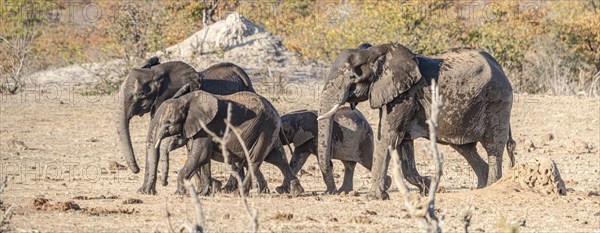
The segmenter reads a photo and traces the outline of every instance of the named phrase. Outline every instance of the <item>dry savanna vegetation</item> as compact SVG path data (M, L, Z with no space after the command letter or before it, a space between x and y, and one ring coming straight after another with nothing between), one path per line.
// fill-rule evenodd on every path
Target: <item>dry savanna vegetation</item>
M600 0L564 1L356 1L288 0L284 1L198 0L174 1L14 0L0 3L0 232L70 232L74 231L131 232L238 232L242 231L263 232L441 232L600 232L600 29ZM418 171L435 179L427 196L418 195L418 189L401 178L399 151L392 151L389 172L393 181L387 201L367 199L371 180L371 173L361 165L356 167L353 192L328 195L316 156L311 156L297 176L306 191L297 197L275 193L275 187L283 178L278 169L268 163L261 166L271 192L262 195L253 190L248 194L219 192L206 197L193 192L187 196L175 196L176 179L188 155L185 149L174 150L170 157L169 186L157 186L157 195L146 195L135 192L142 185L143 173L133 174L128 168L119 149L113 114L119 98L116 92L131 69L138 67L150 56L158 56L163 61L182 60L199 71L217 62L233 62L247 71L258 93L271 101L280 114L302 109L318 109L321 90L330 66L342 49L355 47L364 42L374 44L401 43L417 54L431 55L457 47L479 48L488 52L501 64L513 87L514 97L511 118L512 135L516 142L516 167L510 168L508 158L504 155L503 178L487 188L476 189L477 178L465 159L452 148L424 139L415 140L415 154ZM150 117L146 115L131 120L132 146L144 172L144 152ZM212 161L212 175L224 184L233 172L231 167ZM363 112L373 129L378 127L379 112L362 103L357 108ZM339 188L345 172L340 161L334 160L334 178ZM195 180L185 185L192 190L199 185ZM431 114L430 126L437 125L436 114ZM237 129L228 127L227 134L237 135ZM430 127L430 135L436 135L435 127ZM485 156L485 150L479 146L478 152Z

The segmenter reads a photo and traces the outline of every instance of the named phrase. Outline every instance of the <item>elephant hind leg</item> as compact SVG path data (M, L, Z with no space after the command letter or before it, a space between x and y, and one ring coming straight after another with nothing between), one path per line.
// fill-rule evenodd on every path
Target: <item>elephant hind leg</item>
M304 190L300 184L297 178L294 174L285 156L285 152L281 143L277 143L270 153L266 156L264 161L274 165L283 173L284 179L282 185L276 188L277 193L290 193L294 196L301 194Z
M431 178L429 177L420 175L416 168L416 164L414 154L414 147L413 140L403 140L400 144L396 149L400 152L401 166L403 175L406 180L413 185L419 188L421 194L424 195L428 194L429 186L430 188Z
M496 110L495 115L490 114L488 120L488 127L485 133L483 140L480 141L487 153L489 169L488 172L488 180L487 185L491 185L502 177L502 164L504 148L509 145L510 123L510 104L499 103L494 106L490 106L490 108ZM505 111L507 107L509 111Z
M475 173L478 180L477 184L477 188L481 188L485 187L487 183L488 173L488 165L481 157L478 153L476 148L477 142L461 145L449 145L465 158Z
M248 195L252 187L252 178L253 176L259 178L257 177L262 177L262 175L259 169L261 162L254 162L248 165L251 166L252 166L252 170L254 173L252 174L248 174L244 179L242 184L243 188L244 195Z
M345 169L343 181L343 183L338 192L344 192L348 193L352 191L353 189L353 177L356 164L356 162L350 161L342 161Z

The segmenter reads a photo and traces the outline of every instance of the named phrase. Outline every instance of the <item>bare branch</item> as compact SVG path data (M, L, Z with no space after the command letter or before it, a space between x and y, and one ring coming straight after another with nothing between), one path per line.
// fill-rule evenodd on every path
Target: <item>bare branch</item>
M204 222L205 224L205 217L203 213L202 207L198 198L198 193L197 195L196 189L192 183L188 181L185 182L188 183L188 188L190 191L190 195L191 201L194 206L196 215L196 223L192 223L188 220L184 225L185 228L191 233L201 233L205 231Z
M393 180L404 198L404 203L410 216L417 221L421 228L427 232L441 232L442 230L438 219L435 213L435 196L443 171L442 173L443 158L437 147L437 131L439 111L442 105L442 100L439 94L439 89L434 79L432 80L431 91L432 95L431 112L431 118L427 122L429 125L429 129L430 151L435 163L435 174L431 182L429 189L427 202L421 206L416 201L412 203L410 192L403 180L401 174L401 161L398 151L390 145L388 149L391 155L393 167L392 170Z
M168 207L167 200L165 197L165 214L167 215L165 215L167 222L167 228L169 233L174 233L170 219L171 214L170 213Z
M226 127L222 137L220 137L215 133L208 129L204 122L199 122L203 130L212 137L212 140L220 144L225 163L229 165L230 159L230 155L226 145L231 132L233 132L241 145L244 151L245 157L248 163L250 179L254 180L254 175L252 165L249 159L249 152L238 131L231 123L232 111L232 107L231 103L228 103L227 118L225 119ZM258 228L258 219L257 210L249 205L246 199L243 186L243 181L239 175L237 171L235 171L229 167L228 173L233 176L237 180L239 195L240 193L240 199L251 221L251 226L252 232L257 232Z

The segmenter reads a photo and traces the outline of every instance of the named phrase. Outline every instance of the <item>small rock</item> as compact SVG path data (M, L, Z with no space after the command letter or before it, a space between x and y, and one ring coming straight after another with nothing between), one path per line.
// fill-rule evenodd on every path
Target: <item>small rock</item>
M526 224L526 220L524 219L520 219L518 222L519 226L523 226L523 228Z
M531 140L526 140L524 143L524 150L527 150L525 151L530 152L536 149L535 145L534 144Z
M445 193L446 192L446 188L443 186L439 186L437 192L438 193Z
M315 221L318 221L313 218L309 216L307 216L306 215L305 220L310 221L317 222Z
M140 204L144 202L140 199L130 198L125 200L121 203L124 204Z
M593 215L596 216L600 216L600 210L599 212L597 212Z
M338 219L334 217L330 217L328 220L331 222L338 222L339 220Z
M26 146L24 142L16 139L9 139L7 143L9 148L16 150L22 151L24 150L28 150L31 149L27 146Z
M598 192L594 191L590 191L586 193L586 196L589 197L595 196L599 196Z
M228 214L223 215L223 219L227 220L231 218L230 214L226 213Z
M578 140L573 140L572 143L571 148L571 152L580 153L590 153L592 148L588 143Z
M90 137L92 138L87 139L86 142L92 142L92 143L100 141L95 137Z
M554 135L550 133L544 135L542 135L541 139L541 143L544 144L546 144L551 141L555 139Z
M110 161L109 164L109 169L112 170L127 170L127 167L118 163L115 161Z
M368 217L364 216L355 216L351 218L350 223L366 224L370 224L371 222L371 221Z
M276 215L272 217L272 219L282 221L291 221L289 220L293 219L293 214L289 213L280 213L276 214Z
M355 191L352 191L348 193L347 196L357 197L361 195L359 193Z
M368 215L377 215L377 212L368 210L364 210L366 211L361 214Z

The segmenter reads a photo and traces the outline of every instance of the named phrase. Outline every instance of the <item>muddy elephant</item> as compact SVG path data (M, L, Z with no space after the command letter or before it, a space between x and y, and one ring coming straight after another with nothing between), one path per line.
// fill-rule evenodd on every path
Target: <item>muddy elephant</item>
M154 193L160 144L163 138L178 135L190 143L187 160L178 177L177 193L182 195L186 191L182 180L189 179L202 165L210 163L211 158L220 161L225 161L221 153L221 146L215 142L210 134L205 129L215 133L219 137L223 137L226 127L225 119L228 113L228 105L231 105L231 125L236 128L249 152L249 160L247 160L242 146L236 136L231 135L225 138L226 147L232 161L246 163L255 176L259 178L259 168L263 161L270 163L279 168L284 177L282 186L278 187L278 191L286 191L296 195L302 193L303 189L290 167L286 159L284 150L279 138L281 126L280 116L268 100L253 92L239 92L229 95L215 95L202 91L195 91L174 99L167 100L160 106L150 124L147 139L147 161L150 179L143 186L145 193ZM248 192L250 188L251 176L247 175L243 182L244 192Z
M129 128L129 121L136 115L141 116L149 112L153 118L155 110L165 101L172 98L173 96L200 89L211 93L224 95L242 91L249 91L254 92L250 79L243 69L231 63L220 63L212 66L199 73L186 63L178 61L167 62L161 64L157 58L153 57L144 64L141 69L133 69L124 81L119 92L119 100L115 113L117 130L120 148L132 172L138 173L139 169L134 156ZM168 146L163 146L164 154L168 159ZM202 184L209 184L207 180L203 179ZM163 185L166 185L166 177L163 177ZM211 170L207 168L202 171L206 173ZM144 179L149 177L146 171ZM169 163L164 163L167 169ZM209 175L200 176L204 178Z
M344 103L369 102L371 109L379 109L379 126L375 137L377 150L373 160L371 187L368 197L374 199L389 199L383 180L387 172L390 157L388 146L397 150L401 156L401 168L405 179L419 188L422 193L427 193L431 178L421 176L415 167L413 140L417 138L427 138L429 134L426 122L430 114L431 98L430 87L432 79L437 81L440 94L443 98L443 106L440 110L437 139L439 143L449 145L455 149L465 158L477 175L478 181L477 187L481 188L498 180L502 174L502 156L505 145L513 165L514 161L513 153L515 145L510 134L510 116L512 104L512 87L501 67L493 57L484 51L469 49L455 49L430 57L415 54L407 48L399 44L385 44L362 49L348 49L341 51L333 64L320 96L318 150L320 168L325 177L329 192L335 192L335 187L331 170L333 123L331 117ZM488 156L487 162L480 157L476 149L476 142L481 143Z
M348 193L353 190L353 177L356 164L359 163L370 171L372 166L373 150L373 131L367 120L361 112L357 110L353 110L349 107L341 107L333 117L332 159L342 160L344 167L344 174L343 183L338 192L344 192ZM290 163L291 168L296 176L310 155L317 155L317 140L318 130L317 111L301 110L288 113L281 116L283 129L286 136L294 146L293 154ZM386 180L388 187L391 183L391 177Z

